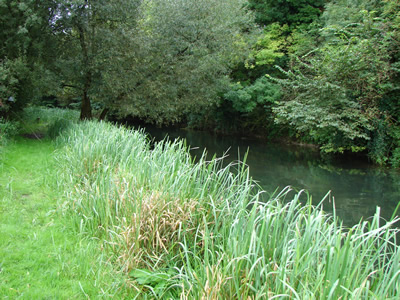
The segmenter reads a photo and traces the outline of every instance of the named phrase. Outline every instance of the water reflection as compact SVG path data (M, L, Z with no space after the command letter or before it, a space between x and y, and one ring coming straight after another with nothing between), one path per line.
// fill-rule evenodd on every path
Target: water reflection
M375 167L360 159L353 158L328 161L320 156L318 152L311 148L276 144L267 144L263 142L232 137L220 136L214 136L208 133L202 132L172 129L161 129L154 127L147 127L146 131L158 141L168 135L170 139L185 138L188 145L197 149L192 150L193 155L200 156L206 147L210 157L215 153L218 157L227 154L226 163L239 159L249 150L247 161L251 175L262 187L268 193L280 190L289 185L298 190L305 189L312 195L314 204L318 204L330 190L332 195L325 200L324 207L325 211L332 211L334 197L337 214L348 226L358 223L361 218L368 218L374 214L377 206L381 207L381 216L387 219L391 217L400 199L400 172Z

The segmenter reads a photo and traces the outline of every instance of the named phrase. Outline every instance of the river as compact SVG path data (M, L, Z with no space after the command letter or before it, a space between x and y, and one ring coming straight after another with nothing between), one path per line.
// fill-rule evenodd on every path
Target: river
M325 198L323 209L331 213L334 202L337 216L348 226L358 223L361 218L367 219L375 213L377 206L381 208L381 216L386 219L391 217L400 199L400 172L396 170L383 168L369 164L365 159L354 157L337 157L333 159L322 158L317 150L309 147L270 143L262 141L229 136L216 136L206 132L177 129L161 128L147 126L146 131L157 141L167 136L171 139L180 138L186 139L188 145L193 148L192 155L200 156L205 148L211 157L214 153L218 156L227 155L226 162L242 159L244 154L248 151L247 164L249 166L250 174L269 195L290 185L295 191L306 190L312 196L313 204L318 205L329 191L331 196Z

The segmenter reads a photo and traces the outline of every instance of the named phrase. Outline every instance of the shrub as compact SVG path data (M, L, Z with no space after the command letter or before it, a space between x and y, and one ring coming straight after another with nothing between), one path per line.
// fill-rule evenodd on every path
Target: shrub
M15 122L8 121L0 118L0 150L1 152L1 148L6 145L7 142L10 138L11 137L17 134L18 130L18 124Z

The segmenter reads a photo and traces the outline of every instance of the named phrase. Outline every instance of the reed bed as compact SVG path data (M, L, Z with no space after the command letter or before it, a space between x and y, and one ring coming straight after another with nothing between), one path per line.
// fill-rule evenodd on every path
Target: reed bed
M397 299L400 287L400 253L396 237L399 231L395 225L397 217L387 221L380 219L379 208L371 221L363 221L351 228L345 228L335 216L325 214L320 206L314 207L310 202L300 203L301 192L289 200L289 187L265 202L261 202L262 192L251 179L244 163L236 163L222 168L222 159L215 158L207 162L205 155L194 161L183 141L163 141L152 146L145 134L101 122L83 122L71 126L57 141L59 147L57 158L60 168L58 181L65 194L62 206L82 235L99 239L110 258L127 277L132 289L136 289L140 298L173 299L273 299L277 298L300 299Z
M50 108L33 106L25 108L21 115L15 115L16 118L21 121L21 125L20 134L34 137L38 139L45 137L49 137L50 139L54 139L70 126L70 125L79 121L79 111L67 109L55 108Z
M79 118L79 111L75 110L68 109L54 108L43 107L37 106L31 106L25 108L22 115L23 120L27 122L33 123L38 120L46 123L50 123L60 119L67 120L72 122L76 122Z

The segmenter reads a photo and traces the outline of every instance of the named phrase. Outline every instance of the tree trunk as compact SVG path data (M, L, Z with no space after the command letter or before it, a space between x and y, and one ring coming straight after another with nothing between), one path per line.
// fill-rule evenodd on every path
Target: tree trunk
M78 23L77 26L79 33L79 37L83 58L83 65L86 73L84 85L83 90L81 110L80 119L83 120L92 119L92 113L91 102L89 97L88 92L91 86L92 80L92 76L90 68L90 64L87 45L85 39L85 33L84 29L82 25Z
M109 110L108 108L104 108L101 113L98 119L100 121L104 120Z
M83 120L88 120L92 119L92 111L90 99L88 96L86 84L85 85L83 92L83 95L81 107L80 119Z

